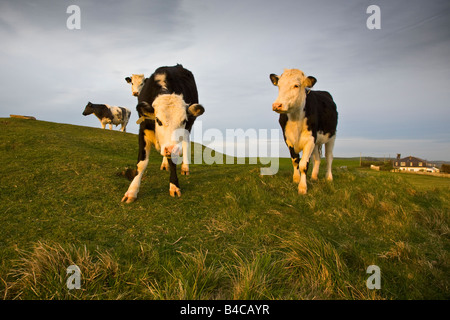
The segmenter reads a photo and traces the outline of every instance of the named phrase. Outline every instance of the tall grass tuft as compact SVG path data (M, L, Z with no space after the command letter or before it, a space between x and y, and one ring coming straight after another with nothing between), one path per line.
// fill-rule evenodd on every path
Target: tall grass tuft
M14 281L8 285L6 296L11 299L101 299L105 298L114 299L122 298L123 293L115 292L115 287L119 285L121 276L119 265L110 253L97 251L93 255L85 246L78 248L73 245L64 246L51 242L47 243L39 241L29 251L18 249L20 257L15 263L10 274ZM81 289L69 290L66 285L67 276L66 269L71 265L76 265L80 268L82 282Z
M305 234L295 234L289 239L282 239L281 247L285 254L283 261L286 269L291 273L292 279L296 279L296 286L300 290L299 297L306 299L362 299L360 298L372 299L376 298L375 292L369 293L364 287L364 281L355 281L351 277L350 271L343 259L335 247L329 242L311 233ZM306 287L306 291L301 289Z

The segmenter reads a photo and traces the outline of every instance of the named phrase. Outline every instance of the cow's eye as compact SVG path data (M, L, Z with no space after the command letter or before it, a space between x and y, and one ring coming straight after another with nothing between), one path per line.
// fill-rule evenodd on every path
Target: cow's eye
M159 126L162 126L162 122L157 118L155 118L156 121Z
M299 88L299 84L298 86L297 84L292 87L294 88Z

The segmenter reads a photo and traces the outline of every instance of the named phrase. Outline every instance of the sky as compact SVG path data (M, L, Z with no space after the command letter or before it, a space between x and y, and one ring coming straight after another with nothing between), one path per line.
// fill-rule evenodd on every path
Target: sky
M205 107L205 114L198 118L194 130L201 141L204 132L210 129L226 134L227 129L260 130L278 129L278 137L270 137L280 141L280 157L290 155L283 141L277 115L271 107L279 92L269 80L269 73L281 74L285 68L297 68L318 79L314 89L330 91L337 105L339 118L334 155L338 157L372 156L389 157L413 155L428 160L450 160L450 131L448 123L450 116L450 2L446 0L389 0L321 0L313 1L291 0L266 1L174 0L89 1L85 0L31 0L11 1L1 0L0 8L0 117L18 114L35 116L39 120L73 124L100 128L100 123L93 115L85 117L81 115L87 102L124 106L133 111L127 132L138 133L136 99L131 94L131 86L123 79L134 73L143 73L148 77L159 67L180 64L193 72L197 83L200 103ZM366 22L372 15L366 12L370 4L380 7L380 29L369 29ZM71 4L80 7L80 29L69 30L66 23L73 13L66 10Z

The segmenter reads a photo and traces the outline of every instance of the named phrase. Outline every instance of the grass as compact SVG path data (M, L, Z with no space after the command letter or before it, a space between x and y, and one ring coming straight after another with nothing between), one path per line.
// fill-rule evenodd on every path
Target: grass
M293 183L291 159L280 159L280 171L274 176L259 176L260 165L191 165L191 176L179 176L182 194L180 199L170 198L168 190L168 173L159 170L161 156L153 153L136 203L123 205L120 201L130 182L119 174L127 168L134 168L137 156L137 136L129 133L22 119L0 119L2 164L0 168L0 296L4 299L449 299L449 211L450 205L448 179L431 180L427 177L359 169L357 159L337 159L334 163L334 183L325 182L323 167L316 182L310 182L307 196L299 196ZM373 263L381 268L381 290L366 289L366 268ZM82 270L81 290L68 290L66 268L74 263Z

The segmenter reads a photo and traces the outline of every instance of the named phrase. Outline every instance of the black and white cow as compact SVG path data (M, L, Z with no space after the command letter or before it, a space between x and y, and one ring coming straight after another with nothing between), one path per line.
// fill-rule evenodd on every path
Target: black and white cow
M132 74L131 77L126 77L125 79L127 83L131 84L132 94L134 96L138 97L143 87L146 80L147 80L144 75L145 74ZM167 157L164 156L160 167L160 170L165 170L169 171L169 165ZM182 165L182 169L181 173L184 175L189 175L189 173L188 166Z
M313 77L305 75L301 70L293 69L285 69L281 77L271 73L270 78L273 84L279 88L279 94L272 106L273 110L280 114L279 121L282 128L285 141L289 149L294 169L293 181L298 184L298 193L303 195L307 193L306 174L311 155L313 156L314 164L311 177L315 181L318 177L320 158L319 149L324 143L327 166L326 179L332 181L333 148L335 144L338 115L336 106L331 95L325 91L310 91L317 80ZM303 154L300 161L299 154L302 150Z
M198 93L194 77L191 72L180 65L170 67L159 67L146 81L138 97L138 104L136 108L140 117L138 121L140 125L139 134L139 148L137 168L137 172L121 202L131 203L136 200L142 177L148 165L151 145L154 145L161 155L168 158L170 175L169 192L172 197L181 196L180 188L177 176L175 159L183 154L183 166L187 166L188 172L188 156L189 134L196 118L204 113L204 108L198 102ZM176 140L181 137L182 143Z
M131 112L129 109L122 107L110 106L106 104L93 104L90 102L88 102L83 113L81 113L85 116L94 113L101 123L103 129L105 129L107 123L112 131L112 125L118 126L117 125L121 124L121 131L126 133L126 127L128 122L130 118Z

